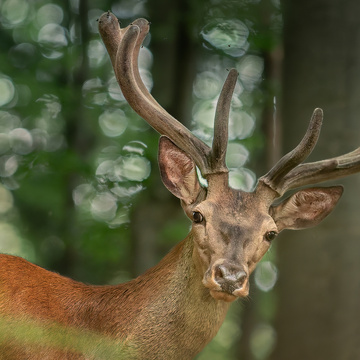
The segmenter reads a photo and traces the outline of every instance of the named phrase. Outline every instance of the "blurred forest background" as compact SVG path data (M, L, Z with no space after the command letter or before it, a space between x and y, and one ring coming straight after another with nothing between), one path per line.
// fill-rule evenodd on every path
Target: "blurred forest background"
M232 105L228 162L232 187L251 190L258 178L285 152L293 148L303 135L314 107L322 107L325 113L324 130L312 160L332 157L351 150L360 145L360 3L355 0L239 0L235 1L205 0L62 0L56 1L0 0L0 252L22 256L42 266L78 280L95 284L113 284L131 279L159 261L172 246L186 236L190 225L175 198L160 183L156 159L159 136L128 107L116 83L108 56L98 34L96 20L104 11L111 10L125 26L138 17L145 17L153 24L140 55L141 75L156 99L173 115L188 126L205 141L210 141L216 101L228 69L235 66L240 73ZM336 210L322 225L309 231L283 233L253 274L250 298L234 303L219 333L197 358L215 360L298 360L351 360L360 358L360 268L359 175L342 181L345 186L345 194Z

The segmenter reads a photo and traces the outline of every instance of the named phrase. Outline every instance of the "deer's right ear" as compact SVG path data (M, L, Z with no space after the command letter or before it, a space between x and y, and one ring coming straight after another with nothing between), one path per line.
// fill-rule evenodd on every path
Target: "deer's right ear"
M160 139L158 161L162 180L167 189L174 195L185 202L187 205L192 204L196 200L201 189L196 172L196 166L193 160L183 151L176 146L170 139L163 135Z

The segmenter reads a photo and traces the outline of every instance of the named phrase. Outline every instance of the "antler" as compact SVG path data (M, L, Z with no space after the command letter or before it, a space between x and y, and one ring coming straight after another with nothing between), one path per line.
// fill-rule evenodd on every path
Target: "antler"
M138 19L124 29L120 28L117 18L112 13L108 12L102 15L99 20L99 31L109 54L115 73L116 77L124 96L132 108L159 133L168 137L191 157L199 168L203 176L228 172L225 161L228 137L228 121L231 99L236 84L238 73L234 68L230 70L218 100L215 118L213 143L211 148L195 136L183 125L164 110L151 95L145 86L140 75L137 62L141 45L149 30L149 22L144 19ZM323 114L322 109L315 109L305 136L296 148L287 154L265 175L259 179L259 183L264 184L276 193L275 197L281 196L288 190L311 184L347 176L360 171L360 148L341 156L316 162L301 164L310 154L316 145L321 129Z
M228 173L225 161L228 137L228 121L231 99L237 81L238 73L234 68L230 70L222 90L217 104L214 128L214 140L211 148L195 136L183 125L164 110L152 96L146 88L140 76L138 66L138 56L141 45L149 30L149 22L144 19L138 19L124 29L120 29L118 20L112 13L108 12L99 17L99 31L109 54L115 73L116 77L124 96L132 108L160 134L168 136L173 142L190 156L199 168L203 176L218 173Z
M323 111L318 108L314 110L309 126L305 135L297 147L280 159L276 165L265 175L259 179L259 182L263 182L280 196L281 196L288 190L297 188L303 186L344 177L360 171L360 147L352 152L336 157L316 162L301 164L310 154L316 145L320 133L323 117Z

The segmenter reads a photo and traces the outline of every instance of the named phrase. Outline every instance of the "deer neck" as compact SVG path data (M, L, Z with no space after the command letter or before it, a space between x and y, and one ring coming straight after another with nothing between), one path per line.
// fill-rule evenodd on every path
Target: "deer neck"
M121 285L119 289L123 296L130 292L129 296L132 300L131 304L125 306L122 310L127 318L126 322L117 328L118 335L125 340L126 344L137 349L141 348L141 352L147 360L149 355L154 356L158 350L156 344L168 344L161 347L161 354L157 355L156 359L191 358L197 353L214 337L221 325L230 304L212 298L202 283L202 275L198 272L196 264L196 255L194 251L192 233L190 233L187 238L177 245L160 263L129 283ZM157 339L156 343L149 341L154 335Z

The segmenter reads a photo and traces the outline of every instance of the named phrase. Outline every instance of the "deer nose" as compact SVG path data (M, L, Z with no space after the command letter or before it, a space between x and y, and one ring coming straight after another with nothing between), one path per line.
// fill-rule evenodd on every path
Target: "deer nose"
M216 266L214 270L214 280L221 286L222 290L230 294L237 290L241 289L245 282L247 278L247 273L241 267L222 264Z

